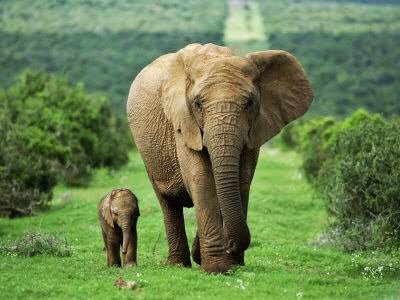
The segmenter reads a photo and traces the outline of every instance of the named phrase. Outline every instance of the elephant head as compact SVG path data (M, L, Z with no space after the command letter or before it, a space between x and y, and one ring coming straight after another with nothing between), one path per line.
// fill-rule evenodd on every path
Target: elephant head
M227 253L234 254L243 252L250 244L250 234L241 202L239 170L241 152L245 148L257 148L274 136L287 124L305 113L314 98L310 84L302 67L294 56L284 51L275 50L251 53L244 57L235 56L228 48L208 44L204 46L193 44L177 52L173 67L164 83L163 100L165 114L172 123L176 134L182 137L186 146L195 151L206 151L210 157L221 215L227 235Z
M107 195L104 200L101 213L108 225L112 227L116 224L121 228L123 240L122 249L123 254L127 253L129 238L132 234L136 234L136 223L139 216L140 215L136 197L127 189L117 189L108 194Z

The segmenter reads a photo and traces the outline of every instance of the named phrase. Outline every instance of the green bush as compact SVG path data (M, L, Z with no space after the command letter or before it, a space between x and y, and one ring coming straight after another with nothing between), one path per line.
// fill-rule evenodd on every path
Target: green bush
M366 121L384 122L384 120L379 114L371 114L363 109L359 109L347 118L341 121L339 121L332 117L318 117L300 122L295 122L293 126L289 128L287 133L284 130L284 136L280 139L289 148L293 147L301 152L303 156L303 163L302 167L307 179L313 184L316 183L321 168L326 160L330 159L334 154L331 150L335 143L339 134L344 131Z
M336 241L346 250L374 248L380 248L390 246L400 246L400 184L400 119L385 122L378 117L361 120L357 125L345 127L337 136L331 151L331 156L323 165L319 173L318 180L319 189L327 200L328 210L332 217L331 232Z
M28 140L27 147L32 151L54 161L57 166L62 179L68 184L84 184L89 177L91 168L104 166L109 167L118 167L127 161L127 155L126 130L122 130L121 123L113 115L110 107L104 98L95 98L87 95L82 85L70 86L66 80L41 72L24 72L18 84L5 91L0 99L8 107L12 122L25 129Z
M58 179L69 185L79 185L86 184L90 178L92 168L103 167L116 168L127 162L130 138L126 124L115 117L105 99L88 96L81 85L70 86L67 81L48 74L37 72L25 72L21 77L20 82L14 86L0 93L0 120L1 124L0 135L0 171L0 192L2 196L0 200L0 211L11 216L22 214L31 214L33 207L43 207L51 198L51 191Z
M318 175L319 170L324 161L326 160L329 152L328 147L332 133L332 129L336 124L336 120L331 117L320 117L318 118L311 119L304 123L299 125L296 131L296 135L298 140L298 148L303 156L303 163L302 167L307 179L312 183L314 182Z
M40 153L31 150L28 146L30 141L29 128L25 128L20 126L11 124L9 112L3 108L0 112L0 191L1 195L0 200L0 215L12 217L20 215L30 214L35 207L41 207L45 206L52 196L51 192L56 182L56 174L51 161Z
M72 249L66 239L60 239L55 235L39 231L27 232L24 237L21 239L8 244L4 244L0 245L0 252L9 255L29 256L42 255L47 255L63 257L67 257L72 255Z
M290 145L295 145L303 155L303 163L302 167L306 177L320 195L327 200L327 208L331 218L329 229L327 234L328 240L341 248L349 251L353 250L383 248L393 246L400 246L400 184L400 120L387 121L377 114L371 114L364 110L360 109L344 120L338 121L331 117L321 117L308 120L292 126L281 140Z
M299 146L300 140L299 142L298 130L304 122L303 119L301 119L294 122L290 123L282 129L282 131L275 137L272 144L277 146L283 150L297 150Z

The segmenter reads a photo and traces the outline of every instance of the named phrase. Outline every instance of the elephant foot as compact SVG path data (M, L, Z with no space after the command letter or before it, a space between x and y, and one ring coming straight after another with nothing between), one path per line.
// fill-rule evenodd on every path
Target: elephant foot
M129 263L125 263L124 266L126 268L130 268L136 266L136 263L134 262L127 262Z
M191 266L190 256L188 255L182 256L172 255L174 256L170 255L169 256L167 260L167 264L174 265L179 265L185 267L190 268Z
M121 267L121 261L119 257L116 257L111 256L107 257L107 266L110 267Z
M244 253L241 253L237 255L228 255L228 259L235 265L245 266L243 265L245 265L244 260Z
M227 274L234 268L238 266L243 266L244 264L244 253L241 254L233 256L232 255L228 255L224 257L203 257L201 261L202 261L201 268L206 272L212 274Z
M109 267L121 267L121 263L119 262L108 262L107 265Z
M203 264L202 262L201 269L210 274L228 274L229 272L234 266L231 262L225 259L215 258L209 259L211 258L206 258L208 259L202 259Z
M193 260L196 264L201 265L201 258L200 247L200 243L198 235L197 234L193 242L192 247L191 253Z

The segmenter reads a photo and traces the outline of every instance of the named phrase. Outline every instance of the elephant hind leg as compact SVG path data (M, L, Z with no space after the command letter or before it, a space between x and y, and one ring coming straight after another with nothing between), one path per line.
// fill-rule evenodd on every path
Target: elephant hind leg
M165 196L158 192L156 192L164 215L164 221L165 227L169 250L168 259L168 263L173 264L181 265L185 267L191 267L190 255L187 238L185 230L184 218L183 211L183 206L179 198Z

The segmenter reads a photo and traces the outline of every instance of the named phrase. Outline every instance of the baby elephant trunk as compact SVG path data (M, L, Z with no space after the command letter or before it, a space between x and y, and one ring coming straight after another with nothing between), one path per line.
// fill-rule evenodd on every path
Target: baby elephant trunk
M131 227L129 226L125 227L123 227L122 230L123 239L122 248L122 253L125 254L127 253L127 251L131 234Z

